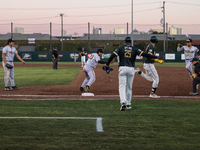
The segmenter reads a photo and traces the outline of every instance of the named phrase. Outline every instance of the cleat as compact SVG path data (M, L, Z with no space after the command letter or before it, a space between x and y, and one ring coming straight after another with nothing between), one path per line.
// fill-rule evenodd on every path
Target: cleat
M196 78L195 77L194 73L192 76L192 79Z
M140 68L138 66L135 70L135 74L136 73L140 72Z
M85 92L83 87L81 87L78 89L82 92Z
M120 109L120 111L125 111L126 106L123 102Z
M155 94L150 94L149 97L152 98L159 98L161 97Z
M126 109L131 109L132 108L131 105L126 105Z
M196 93L194 92L193 92L190 92L190 95L198 95L197 91Z
M20 89L15 86L12 86L12 89L14 90L18 90Z
M3 89L6 91L11 91L12 89L8 86Z
M87 86L84 86L84 91L88 93L89 93L89 86L85 85Z

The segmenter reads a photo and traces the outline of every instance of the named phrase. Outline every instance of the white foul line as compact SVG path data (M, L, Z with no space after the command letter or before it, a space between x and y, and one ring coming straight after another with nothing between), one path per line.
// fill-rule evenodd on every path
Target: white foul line
M96 118L94 117L0 117L0 119L92 119L96 120L96 128L97 132L103 132L102 119L101 117Z

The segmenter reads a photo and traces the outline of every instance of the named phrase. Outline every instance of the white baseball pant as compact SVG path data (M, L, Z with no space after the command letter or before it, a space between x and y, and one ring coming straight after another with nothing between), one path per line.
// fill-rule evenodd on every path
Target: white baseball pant
M86 77L84 81L83 82L81 87L84 87L86 85L90 86L89 87L95 82L96 78L95 77L95 73L92 67L87 66L86 64L83 68L83 70L85 74Z
M85 59L86 57L85 56L81 56L81 63L83 67L83 64L85 64Z
M131 105L132 91L132 86L135 73L134 71L134 67L121 66L120 68L119 66L119 72L118 76L119 80L119 88L120 102L121 104L124 103L127 105Z
M4 69L5 74L4 79L5 87L9 86L9 79L11 83L12 88L14 85L15 87L14 78L14 67L12 69L8 69L4 64L4 61L2 61L2 65ZM15 66L13 64L13 62L7 62L7 64L9 64L13 66Z
M145 70L146 74L142 72L140 75L148 81L151 82L153 82L152 86L153 88L157 88L158 86L159 81L159 77L156 69L155 68L154 64L148 63L144 63L143 67Z
M193 74L193 70L191 60L185 60L186 66L187 71L188 70L190 76L194 75Z

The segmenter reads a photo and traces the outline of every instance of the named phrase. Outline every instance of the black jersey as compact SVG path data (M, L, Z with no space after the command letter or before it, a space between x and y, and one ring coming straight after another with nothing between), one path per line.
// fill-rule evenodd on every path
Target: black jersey
M83 50L80 54L80 56L85 56L87 53L84 51Z
M117 56L119 57L119 66L122 66L135 67L135 63L136 57L137 55L141 56L143 52L143 51L137 48L133 47L130 45L124 45L124 46L117 48L113 53Z
M154 46L151 44L150 43L147 47L145 52L151 55L155 56L156 53L155 50ZM145 63L154 63L154 60L152 60L149 58L145 58Z
M197 75L199 78L200 76L199 74L200 70L200 63L199 62L194 65L195 66L194 71Z
M55 50L52 52L52 56L53 54L55 58L58 58L58 54L57 50ZM53 56L52 57L53 59Z

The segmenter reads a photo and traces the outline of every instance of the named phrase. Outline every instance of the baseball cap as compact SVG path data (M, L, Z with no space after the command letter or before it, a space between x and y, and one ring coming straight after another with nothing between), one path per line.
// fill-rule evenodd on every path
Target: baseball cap
M12 39L8 39L8 43L12 42L16 42Z
M192 38L191 40L190 38L185 41L187 42L192 42Z
M195 58L192 59L191 62L198 61L199 61L199 59L195 57Z
M54 47L54 49L57 49L57 47Z

